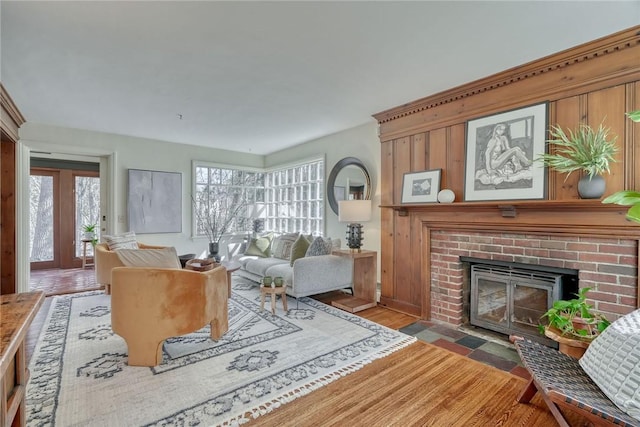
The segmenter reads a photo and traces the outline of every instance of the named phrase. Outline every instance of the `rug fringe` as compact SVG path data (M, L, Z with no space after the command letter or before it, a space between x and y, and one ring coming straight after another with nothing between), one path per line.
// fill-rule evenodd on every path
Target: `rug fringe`
M407 336L406 338L384 350L368 356L361 360L322 377L313 380L305 384L274 398L269 401L251 409L243 414L231 418L218 425L225 427L242 425L261 416L269 413L278 408L282 405L304 396L347 375L357 371L375 360L383 358L417 341L417 337Z

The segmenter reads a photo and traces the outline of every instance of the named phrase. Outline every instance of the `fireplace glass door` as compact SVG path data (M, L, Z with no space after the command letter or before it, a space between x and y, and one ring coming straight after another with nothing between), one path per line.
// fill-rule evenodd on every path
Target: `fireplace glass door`
M554 300L559 299L561 280L561 275L534 272L503 267L473 265L471 271L471 324L502 333L524 336L537 341L552 345L552 341L539 334L537 325L541 322L540 318L552 305Z

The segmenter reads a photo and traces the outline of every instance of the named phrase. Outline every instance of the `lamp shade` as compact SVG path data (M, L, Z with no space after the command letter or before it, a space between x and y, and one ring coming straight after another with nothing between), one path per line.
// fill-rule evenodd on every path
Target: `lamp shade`
M346 200L338 202L339 208L339 221L342 222L356 223L369 221L371 218L371 200Z

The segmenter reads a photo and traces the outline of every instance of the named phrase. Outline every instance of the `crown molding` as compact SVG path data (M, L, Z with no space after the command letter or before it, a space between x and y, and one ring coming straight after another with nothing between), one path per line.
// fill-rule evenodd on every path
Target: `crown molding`
M476 95L563 68L630 48L640 46L640 25L548 56L504 71L485 78L468 83L446 91L405 104L373 115L379 124L388 122L426 110Z
M1 82L0 83L0 105L1 109L0 113L0 127L3 133L5 133L16 142L18 139L18 129L26 120L17 107Z

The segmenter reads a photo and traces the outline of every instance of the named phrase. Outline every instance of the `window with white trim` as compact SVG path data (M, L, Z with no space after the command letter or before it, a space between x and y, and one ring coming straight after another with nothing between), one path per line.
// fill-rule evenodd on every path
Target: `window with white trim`
M193 210L194 236L207 236L210 241L217 242L223 234L251 231L256 206L264 203L264 173L259 171L238 169L227 167L211 166L197 163L194 168L194 174L195 188L193 200Z
M324 230L324 159L317 159L305 163L285 168L270 171L265 174L265 229L280 232L302 232L300 233L322 235Z

